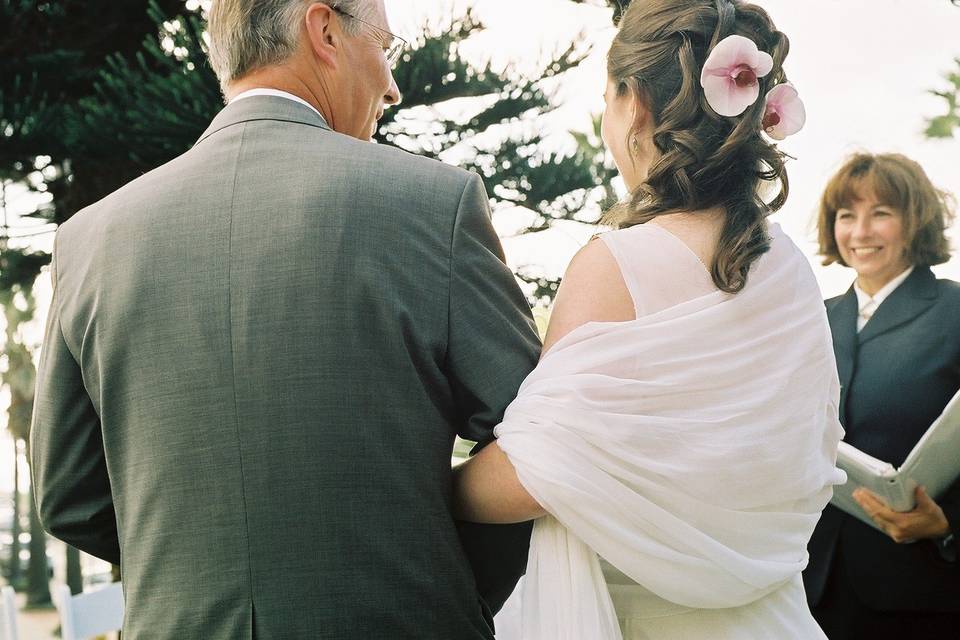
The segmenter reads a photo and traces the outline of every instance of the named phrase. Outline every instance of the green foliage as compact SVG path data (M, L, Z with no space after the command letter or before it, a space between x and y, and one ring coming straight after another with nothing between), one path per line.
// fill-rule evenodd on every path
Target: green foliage
M559 220L575 220L588 223L595 223L600 212L607 210L616 203L617 197L610 184L617 173L615 168L606 161L606 150L601 138L601 116L593 118L593 129L589 132L570 132L578 146L576 152L563 165L562 169L550 168L547 175L533 177L543 182L533 195L514 199L518 204L532 208L539 212L533 223L518 233L527 233L543 231ZM533 302L546 303L553 299L559 287L559 280L522 272L517 277L534 287L530 297ZM558 182L552 183L550 171ZM538 201L534 200L538 194L542 198Z
M84 137L84 147L92 157L110 158L113 154L103 147L103 131L110 131L114 142L126 155L126 160L141 171L147 171L168 161L190 148L224 104L216 77L206 61L202 36L204 29L203 19L195 14L180 15L170 20L155 0L151 0L147 15L158 25L158 35L147 38L132 60L117 52L107 58L94 86L94 94L79 101L78 113Z
M6 247L4 243L0 243L0 295L10 295L17 291L30 291L37 274L43 266L49 264L51 259L50 255L42 252L29 252L23 249Z
M960 127L960 92L960 58L955 58L957 70L945 74L945 79L950 83L950 88L943 91L932 90L930 93L943 99L946 103L946 113L927 120L926 137L931 138L953 138Z
M471 450L476 443L472 441L457 438L454 445L452 457L460 459L468 459Z
M504 85L503 80L487 67L478 69L468 63L460 56L459 43L475 31L484 29L471 8L462 16L451 19L448 24L422 25L419 36L404 54L394 72L394 77L403 95L403 110L421 106L432 106L458 97L478 97L501 91ZM384 139L388 141L398 133L397 127L390 127L398 110L394 109L386 112L381 122L381 129L386 129Z
M465 60L460 53L462 42L486 28L471 11L442 25L426 25L394 74L405 99L401 108L388 111L375 138L416 153L449 161L481 175L495 211L523 206L535 214L533 222L518 233L535 233L549 229L557 220L595 222L599 211L596 201L609 202L612 192L607 189L615 171L605 164L598 131L578 135L574 152L551 152L543 142L548 133L539 122L557 106L554 96L544 88L546 82L577 66L589 53L590 49L575 41L541 61L536 72L521 73L514 65L495 72L488 63L478 67ZM548 302L556 293L558 282L524 269L517 276L531 285L530 302ZM445 115L450 100L474 97L474 110L455 116ZM429 111L429 126L423 126L425 106Z
M29 252L22 249L10 248L4 240L0 238L0 308L3 312L5 335L0 363L0 387L7 387L10 393L11 401L8 410L8 427L16 439L27 439L31 420L35 371L30 345L26 344L20 331L21 326L33 319L36 310L32 291L36 272L50 261L50 255L40 252Z
M601 6L613 7L613 20L614 24L618 24L623 11L625 11L631 0L571 0L572 2L590 4ZM960 0L953 0L956 2L960 2Z
M26 440L29 436L33 404L33 393L35 381L35 370L32 351L20 341L12 339L8 331L8 337L4 344L6 369L3 373L3 385L9 388L11 397L10 405L7 409L8 428L15 438ZM4 308L10 309L9 305Z
M94 145L81 117L80 102L94 93L96 80L102 72L104 61L111 54L131 55L139 50L147 34L156 34L156 26L140 2L117 3L107 0L0 0L0 55L4 72L0 76L0 177L20 181L37 191L51 193L53 201L34 212L35 217L57 223L63 222L79 209L116 189L114 180L130 178L138 174L120 163L91 160L85 155L92 150L100 153L113 147L109 128L99 131ZM183 8L183 0L154 0L165 13ZM37 157L49 158L40 164L50 168L48 175L24 181L36 171Z
M151 0L147 3L122 3L122 11L104 0L51 2L0 0L0 23L36 36L32 39L17 36L17 55L0 85L0 175L21 182L29 177L36 190L51 194L52 202L40 206L31 216L57 224L141 174L175 157L191 146L223 104L216 78L206 61L202 16L186 9L182 0ZM578 144L574 153L545 152L540 117L554 108L554 99L543 85L577 65L589 51L576 41L540 62L539 71L523 73L513 66L499 70L469 62L461 54L461 42L485 29L472 10L443 22L425 25L394 73L405 100L400 108L387 110L374 139L420 154L455 162L482 175L495 208L522 206L533 210L537 218L524 232L542 231L558 220L583 219L582 211L612 175L595 151ZM521 278L540 285L532 295L535 300L553 297L557 284L520 273ZM11 261L10 267L26 271L6 278L19 281L37 273L39 262ZM471 98L474 109L462 116L443 116L452 102ZM604 6L604 0L586 0Z

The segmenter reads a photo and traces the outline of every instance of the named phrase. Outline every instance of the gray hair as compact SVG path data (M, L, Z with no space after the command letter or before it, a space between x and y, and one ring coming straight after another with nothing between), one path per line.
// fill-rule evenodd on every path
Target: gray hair
M290 57L296 50L303 19L309 6L318 2L340 10L362 20L369 20L373 7L372 0L213 0L208 19L208 58L224 92L230 83L257 69L282 62ZM362 26L357 20L345 19L344 28L349 35L358 35Z

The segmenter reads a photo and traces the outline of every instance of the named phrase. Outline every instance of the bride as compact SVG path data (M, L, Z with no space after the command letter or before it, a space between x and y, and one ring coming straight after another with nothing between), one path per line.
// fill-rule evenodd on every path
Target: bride
M585 246L571 262L558 294L540 362L524 383L497 430L498 440L455 471L456 508L461 519L494 524L536 519L520 601L522 638L536 640L816 638L825 637L809 613L801 582L808 538L843 473L834 466L841 430L837 415L839 387L823 302L807 260L768 215L782 207L788 194L784 158L774 143L803 126L804 107L781 69L789 44L760 7L730 0L634 0L624 13L609 54L603 136L631 193L606 220L616 228Z

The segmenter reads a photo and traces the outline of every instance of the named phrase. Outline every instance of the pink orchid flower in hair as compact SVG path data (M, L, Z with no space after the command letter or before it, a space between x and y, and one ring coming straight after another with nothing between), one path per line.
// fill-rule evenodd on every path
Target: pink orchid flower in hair
M781 140L800 131L805 123L806 116L805 107L794 86L789 83L782 83L770 90L766 97L766 105L762 123L763 131L771 138L775 140Z
M723 39L713 48L704 65L700 81L708 104L719 115L729 117L741 115L759 96L759 84L757 79L767 75L773 69L773 60L770 55L759 50L753 41L743 36L732 35Z

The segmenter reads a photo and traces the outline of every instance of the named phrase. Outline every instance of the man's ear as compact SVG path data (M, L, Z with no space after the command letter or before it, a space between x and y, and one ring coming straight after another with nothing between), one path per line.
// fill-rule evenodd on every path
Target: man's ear
M338 67L338 62L343 42L343 34L339 21L334 15L334 10L326 4L315 2L310 5L305 16L305 25L308 42L314 54L324 63L334 69Z

